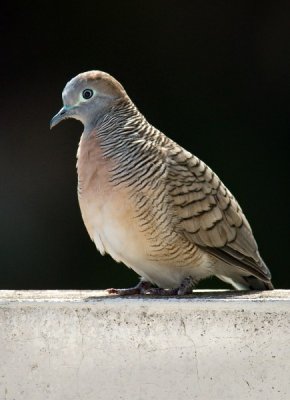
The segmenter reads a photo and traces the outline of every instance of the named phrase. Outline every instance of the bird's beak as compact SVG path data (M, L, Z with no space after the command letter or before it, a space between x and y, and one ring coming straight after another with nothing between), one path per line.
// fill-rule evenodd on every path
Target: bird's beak
M62 107L59 112L51 119L50 124L50 129L51 129L61 122L61 121L70 117L71 115L70 108L66 106Z

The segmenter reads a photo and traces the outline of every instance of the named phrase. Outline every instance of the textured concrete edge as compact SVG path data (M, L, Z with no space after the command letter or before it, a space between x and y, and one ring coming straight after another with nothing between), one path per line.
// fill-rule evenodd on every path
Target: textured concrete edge
M28 290L24 291L12 290L0 290L0 307L16 307L23 306L27 307L31 306L36 307L90 307L97 308L108 307L112 309L116 309L120 308L125 312L131 312L136 309L145 307L157 311L162 309L162 312L184 309L185 310L244 310L266 312L279 312L284 311L290 312L290 290L281 290L258 292L212 291L196 291L191 296L176 297L132 296L128 297L108 296L105 291L91 290L79 291L81 290Z

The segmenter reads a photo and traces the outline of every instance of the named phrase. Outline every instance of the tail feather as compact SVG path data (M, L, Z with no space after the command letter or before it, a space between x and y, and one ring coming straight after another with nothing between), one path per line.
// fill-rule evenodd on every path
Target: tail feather
M271 281L264 281L252 275L250 276L243 277L243 279L247 285L249 290L273 290L274 288L274 287Z
M231 284L235 289L240 290L272 290L275 288L274 287L271 281L264 281L252 275L246 276L244 276L236 274L234 276L233 273L231 277L227 276L217 275L218 278L226 282Z

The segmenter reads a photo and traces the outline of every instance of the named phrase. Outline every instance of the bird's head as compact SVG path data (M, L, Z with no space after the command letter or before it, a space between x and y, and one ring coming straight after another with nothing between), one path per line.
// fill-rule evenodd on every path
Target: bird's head
M89 71L78 75L68 82L65 87L62 94L63 102L63 106L57 114L51 119L50 126L51 129L64 119L73 118L81 121L85 127L91 125L97 120L99 116L105 113L118 101L127 97L125 90L119 82L107 73L99 71Z

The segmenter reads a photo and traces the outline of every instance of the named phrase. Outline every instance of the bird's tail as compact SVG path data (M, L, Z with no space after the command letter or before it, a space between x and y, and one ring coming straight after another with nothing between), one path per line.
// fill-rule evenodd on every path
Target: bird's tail
M274 288L274 287L271 281L264 281L252 275L251 276L243 277L244 282L245 281L248 290L273 290Z
M240 276L237 282L233 279L232 285L237 289L240 290L271 290L275 289L271 281L264 281L252 275L248 276Z
M226 282L231 284L235 289L240 290L272 290L275 288L270 280L265 281L256 277L256 276L251 275L247 276L236 274L232 274L230 278L229 276L216 275L218 278Z

